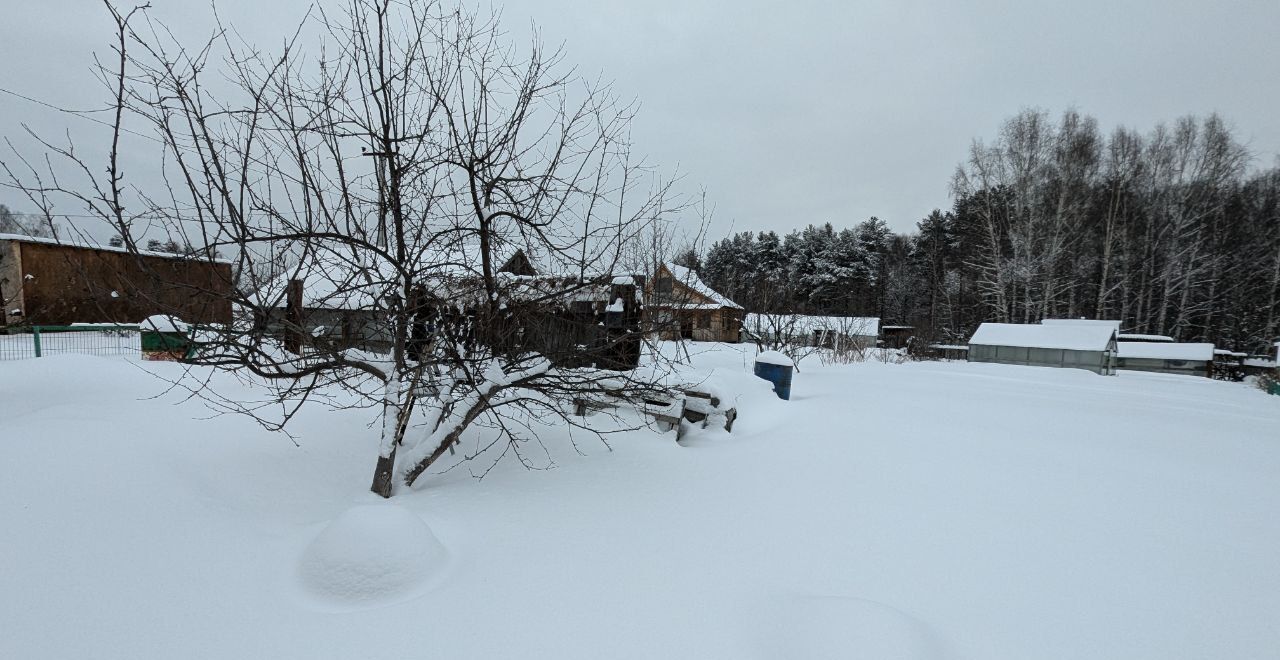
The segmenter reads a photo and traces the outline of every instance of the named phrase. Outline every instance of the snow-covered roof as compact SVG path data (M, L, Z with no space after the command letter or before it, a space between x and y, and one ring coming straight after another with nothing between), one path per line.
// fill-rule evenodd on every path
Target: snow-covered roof
M752 332L771 332L776 329L798 334L809 334L815 332L831 332L851 336L878 336L880 327L879 317L852 317L805 315L765 314L750 313L746 315L743 327Z
M127 248L71 239L58 239L42 237L34 237L25 235L0 233L0 241L12 241L52 245L120 253L133 254ZM217 258L213 259L200 255L188 255L139 249L135 253L142 256L189 261L210 262L224 264L230 264L228 260Z
M1214 355L1234 357L1239 357L1241 358L1248 357L1247 353L1240 352L1223 349L1216 349L1213 351Z
M717 303L691 303L669 302L659 300L650 304L650 306L655 308L702 311L716 310L725 308L725 305Z
M1026 324L982 323L969 341L969 345L1005 346L1092 351L1100 351L1107 350L1116 333L1113 326L1097 324Z
M737 309L742 309L742 307L705 284L693 270L668 262L664 266L676 281L699 294L713 301L720 307L727 307Z
M1146 334L1126 333L1118 334L1118 340L1123 341L1152 342L1163 342L1170 343L1174 342L1174 338L1164 335Z
M765 351L755 356L754 361L760 363L781 366L794 366L794 361L786 355L777 351Z
M372 259L363 254L339 255L325 250L286 272L259 289L256 295L259 304L283 307L286 303L287 287L290 280L298 279L303 281L303 307L310 309L358 310L374 308L380 299L391 290L398 279L394 268L383 259Z
M1121 321L1117 320L1103 320L1085 319L1082 318L1078 319L1044 319L1039 322L1043 325L1076 326L1089 326L1108 327L1113 329L1118 333L1120 329Z
M318 243L316 253L301 264L262 287L258 293L262 303L267 304L277 300L283 305L288 280L303 279L303 304L304 308L354 310L375 308L382 299L398 288L399 274L393 263L366 251L352 251L344 246ZM475 243L458 243L446 248L426 249L418 256L418 261L428 271L420 275L439 280L454 277L480 277L483 271L481 251ZM524 249L511 243L491 246L491 264L496 270L504 267L519 253L527 253Z
M1214 354L1214 345L1210 343L1163 343L1141 342L1118 342L1118 357L1136 359L1153 359L1199 361L1212 362Z
M190 330L190 325L184 322L180 319L170 315L160 314L151 316L136 324L144 330L153 330L157 332L186 332Z

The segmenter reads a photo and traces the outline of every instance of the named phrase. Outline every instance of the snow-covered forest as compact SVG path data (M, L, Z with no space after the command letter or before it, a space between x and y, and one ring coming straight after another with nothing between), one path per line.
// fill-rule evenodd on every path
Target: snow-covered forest
M993 140L976 139L952 178L953 207L930 212L911 233L896 234L877 217L845 227L836 218L783 235L772 231L738 233L713 243L699 264L706 282L752 310L878 316L887 322L914 325L918 337L937 340L963 339L982 321L1034 322L1047 317L1117 318L1135 332L1169 335L1184 341L1211 341L1240 350L1265 350L1280 332L1280 164L1261 170L1225 119L1188 117L1145 131L1121 127L1105 136L1096 119L1072 110L1055 121L1046 111L1026 110L1005 121Z

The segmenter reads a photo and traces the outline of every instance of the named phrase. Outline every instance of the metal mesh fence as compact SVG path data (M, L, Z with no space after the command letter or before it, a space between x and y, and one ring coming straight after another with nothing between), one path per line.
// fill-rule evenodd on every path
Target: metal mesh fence
M106 356L140 357L142 352L139 326L109 325L92 325L88 326L37 326L6 334L0 334L0 361L26 359L67 353Z

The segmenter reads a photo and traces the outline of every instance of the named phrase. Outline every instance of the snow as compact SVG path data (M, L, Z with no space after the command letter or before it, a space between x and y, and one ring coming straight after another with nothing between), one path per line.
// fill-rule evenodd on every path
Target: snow
M696 273L690 269L669 262L664 265L675 280L701 295L713 301L716 306L738 309L743 308L704 283Z
M754 360L759 363L783 366L794 366L794 362L789 356L777 351L765 351L755 356Z
M236 415L219 415L165 383L192 366L69 355L0 363L0 530L0 657L7 658L688 658L1125 658L1267 658L1280 649L1280 516L1279 400L1243 384L1139 372L1104 379L1083 371L958 362L831 365L806 357L789 403L773 398L767 382L751 377L753 347L695 344L688 372L732 397L740 414L733 431L687 427L683 441L645 429L609 436L610 449L568 428L530 421L555 463L533 450L534 471L509 461L477 481L482 464L464 461L493 431L477 428L414 488L385 503L367 492L379 441L373 410L303 408L289 439ZM256 390L228 375L197 372L229 396L252 401ZM390 568L385 582L370 572L378 564ZM404 554L426 543L426 557Z
M127 248L100 244L87 241L71 239L58 239L42 237L33 237L24 235L0 233L0 241L12 241L64 246L120 253L130 253ZM216 258L211 259L206 256L198 255L192 256L139 249L135 253L142 256L184 260L195 260L206 262L225 264L232 263L226 259ZM27 278L32 278L28 273Z
M369 606L403 598L421 589L432 575L439 573L447 562L447 552L419 516L405 508L392 503L354 506L338 516L308 545L299 560L298 575L303 590L316 597L319 605L352 606Z
M1214 354L1214 343L1163 343L1141 342L1119 342L1117 354L1119 358L1140 359L1156 359L1212 362Z
M852 317L805 315L783 315L751 313L746 315L744 326L748 331L755 333L772 334L775 329L797 335L810 335L814 332L831 332L851 336L878 337L880 329L880 317Z
M142 330L152 330L158 332L185 332L189 331L191 326L174 316L160 314L151 316L143 320L137 324Z
M1117 320L1104 320L1082 319L1044 319L1039 322L1043 325L1073 326L1096 327L1103 327L1110 328L1119 333L1121 321Z
M1265 358L1246 358L1243 362L1244 366L1268 368L1275 368L1277 365L1276 361Z
M1158 342L1174 342L1173 338L1168 336L1151 334L1142 334L1122 333L1117 336L1119 341L1135 341Z
M620 313L625 311L625 305L623 299L618 297L615 301L606 307L605 311L611 313Z
M1091 351L1106 351L1115 333L1113 326L1102 324L1069 323L1061 324L1048 323L1039 325L1027 324L982 323L968 342L972 345L1006 346Z

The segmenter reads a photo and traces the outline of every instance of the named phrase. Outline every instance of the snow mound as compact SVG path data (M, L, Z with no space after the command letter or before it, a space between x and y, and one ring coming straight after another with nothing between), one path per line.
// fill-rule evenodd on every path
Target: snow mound
M425 522L411 511L394 504L356 506L346 511L319 533L302 554L299 565L299 576L305 591L331 604L353 606L380 604L413 593L445 565L447 553Z
M765 351L755 356L755 362L783 366L794 366L794 363L790 357L778 351Z
M768 627L770 639L763 645L764 657L799 657L817 659L873 658L879 660L930 660L943 656L938 644L929 627L914 617L888 605L864 599L839 595L795 594L774 602L773 626Z
M159 332L187 332L190 328L190 326L176 317L168 315L160 314L151 316L145 319L138 324L143 330L149 330Z

